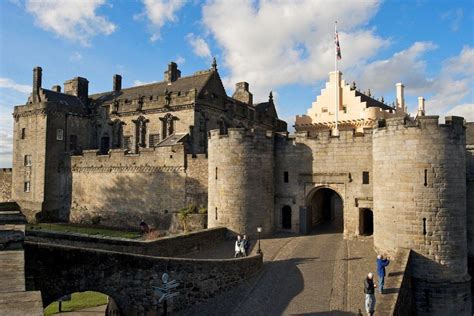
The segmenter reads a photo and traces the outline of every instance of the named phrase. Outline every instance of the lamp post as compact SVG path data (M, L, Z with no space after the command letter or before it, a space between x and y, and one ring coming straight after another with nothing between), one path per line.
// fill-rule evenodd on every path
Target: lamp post
M262 253L261 249L260 240L260 233L262 232L262 228L260 225L258 228L257 226L258 238L258 247L257 254L261 254Z

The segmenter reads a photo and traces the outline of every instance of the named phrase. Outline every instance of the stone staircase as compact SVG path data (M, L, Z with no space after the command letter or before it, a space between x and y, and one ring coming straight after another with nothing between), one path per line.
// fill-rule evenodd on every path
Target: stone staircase
M11 316L20 316L26 315L30 316L43 315L43 307L41 295L40 291L26 291L25 286L25 268L23 245L26 221L24 216L17 210L9 210L0 206L0 315Z

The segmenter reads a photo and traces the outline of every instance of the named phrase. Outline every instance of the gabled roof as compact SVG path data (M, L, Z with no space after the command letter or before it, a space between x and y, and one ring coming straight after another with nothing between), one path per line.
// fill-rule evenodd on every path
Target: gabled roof
M185 92L196 88L198 95L215 72L211 70L207 71L202 71L190 76L178 78L175 82L170 82L164 81L123 89L118 92L113 91L90 95L89 98L101 102L109 101L114 99L117 100L122 100L126 99L130 100L135 99L140 96L155 95L165 95L165 90L172 93Z
M276 118L278 118L278 116L273 101L269 101L267 102L259 103L254 105L256 111L260 113L265 113Z

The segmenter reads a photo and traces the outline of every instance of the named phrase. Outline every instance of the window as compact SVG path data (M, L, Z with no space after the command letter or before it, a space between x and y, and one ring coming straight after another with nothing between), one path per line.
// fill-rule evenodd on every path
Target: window
M426 225L426 218L423 218L423 235L426 235L427 234Z
M347 113L347 105L343 105L343 113Z
M322 108L322 113L324 113L328 112L328 109L325 107Z
M32 164L32 162L31 155L25 155L24 158L24 166L31 166Z
M56 134L56 140L62 141L64 136L64 132L63 129L57 129Z
M30 183L31 182L28 181L24 182L24 192L30 192Z
M363 181L362 180L363 184L369 184L369 172L367 171L363 171L362 175Z
M25 139L26 135L26 128L22 128L21 131L21 139Z
M427 184L427 169L424 169L424 185L426 188Z
M215 219L217 222L218 218L218 210L216 206L215 208Z
M130 151L132 150L132 136L124 136L123 139L123 149L127 149L125 150Z
M153 148L154 147L160 142L160 134L156 133L157 134L150 134L149 137L149 147Z
M288 171L285 171L284 174L284 183L288 183L289 181L289 175Z
M215 178L217 181L218 177L218 167L216 167L215 170Z

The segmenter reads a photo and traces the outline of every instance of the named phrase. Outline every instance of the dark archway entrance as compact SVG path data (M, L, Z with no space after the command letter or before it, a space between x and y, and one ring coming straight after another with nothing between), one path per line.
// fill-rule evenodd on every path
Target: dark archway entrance
M344 225L343 220L343 201L337 192L328 188L318 188L309 196L308 203L308 208L310 211L309 221L312 229L322 224L326 224L326 226L330 226L332 231L343 232Z
M291 229L292 227L292 220L291 213L292 211L290 206L286 205L282 208L282 228L285 229Z
M366 208L363 208L359 209L359 234L362 235L367 236L371 236L373 233L373 214L372 210Z

